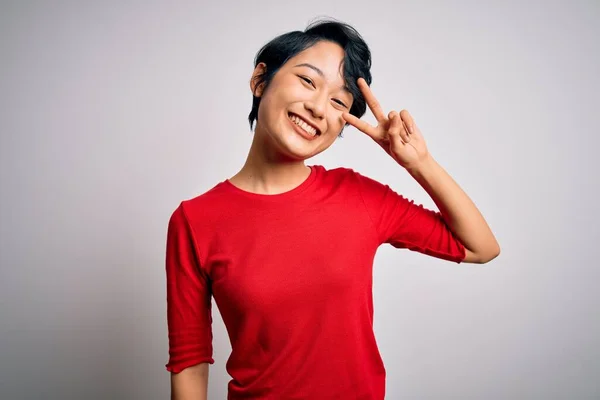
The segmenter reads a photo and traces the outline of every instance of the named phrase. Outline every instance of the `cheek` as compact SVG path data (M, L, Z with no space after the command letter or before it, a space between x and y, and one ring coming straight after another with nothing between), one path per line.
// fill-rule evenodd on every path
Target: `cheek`
M265 107L264 113L270 116L273 116L281 112L283 108L287 107L292 100L293 99L293 95L290 90L280 90L278 86L276 86L271 88L272 90L265 94L265 95L261 101L261 108L263 108L263 102Z
M259 113L259 119L262 118L263 122L272 123L272 118L275 116L273 115L276 110L277 106L275 99L269 94L265 94L261 100L258 113Z
M335 131L336 134L339 134L346 122L343 118L341 113L340 112L336 110L335 113L335 117L330 120L329 124L330 130Z

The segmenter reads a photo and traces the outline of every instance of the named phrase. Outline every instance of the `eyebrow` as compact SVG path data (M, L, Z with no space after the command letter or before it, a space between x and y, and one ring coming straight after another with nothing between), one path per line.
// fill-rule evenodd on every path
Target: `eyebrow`
M310 68L315 71L318 75L324 78L325 76L322 70L315 66L309 63L300 63L302 64L295 65L294 68L299 67L306 67ZM352 96L352 93L346 84L344 83L340 88L345 91Z

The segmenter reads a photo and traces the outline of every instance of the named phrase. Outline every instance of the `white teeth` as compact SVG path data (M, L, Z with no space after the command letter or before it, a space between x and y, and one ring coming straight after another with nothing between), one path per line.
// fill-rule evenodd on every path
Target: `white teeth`
M291 115L291 120L297 125L301 127L301 128L312 136L316 136L316 129L306 123L298 117L294 115Z

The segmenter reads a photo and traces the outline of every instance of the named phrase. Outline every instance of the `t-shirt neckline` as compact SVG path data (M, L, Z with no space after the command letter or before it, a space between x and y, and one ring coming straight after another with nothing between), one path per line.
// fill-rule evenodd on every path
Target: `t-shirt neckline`
M261 194L247 191L238 187L231 183L229 179L223 181L224 186L230 190L244 196L255 199L268 200L277 200L286 199L300 194L310 187L315 180L317 175L317 165L307 165L310 169L310 174L304 181L294 188L285 192L274 194Z

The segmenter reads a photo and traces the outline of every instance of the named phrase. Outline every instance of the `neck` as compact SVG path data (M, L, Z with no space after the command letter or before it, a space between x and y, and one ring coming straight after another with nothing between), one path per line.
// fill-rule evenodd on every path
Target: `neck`
M272 147L262 141L259 133L255 132L251 147L245 163L241 170L228 181L239 188L250 192L262 194L279 194L293 189L301 184L310 174L310 168L306 166L303 160L295 160L284 157L275 151L266 150Z

